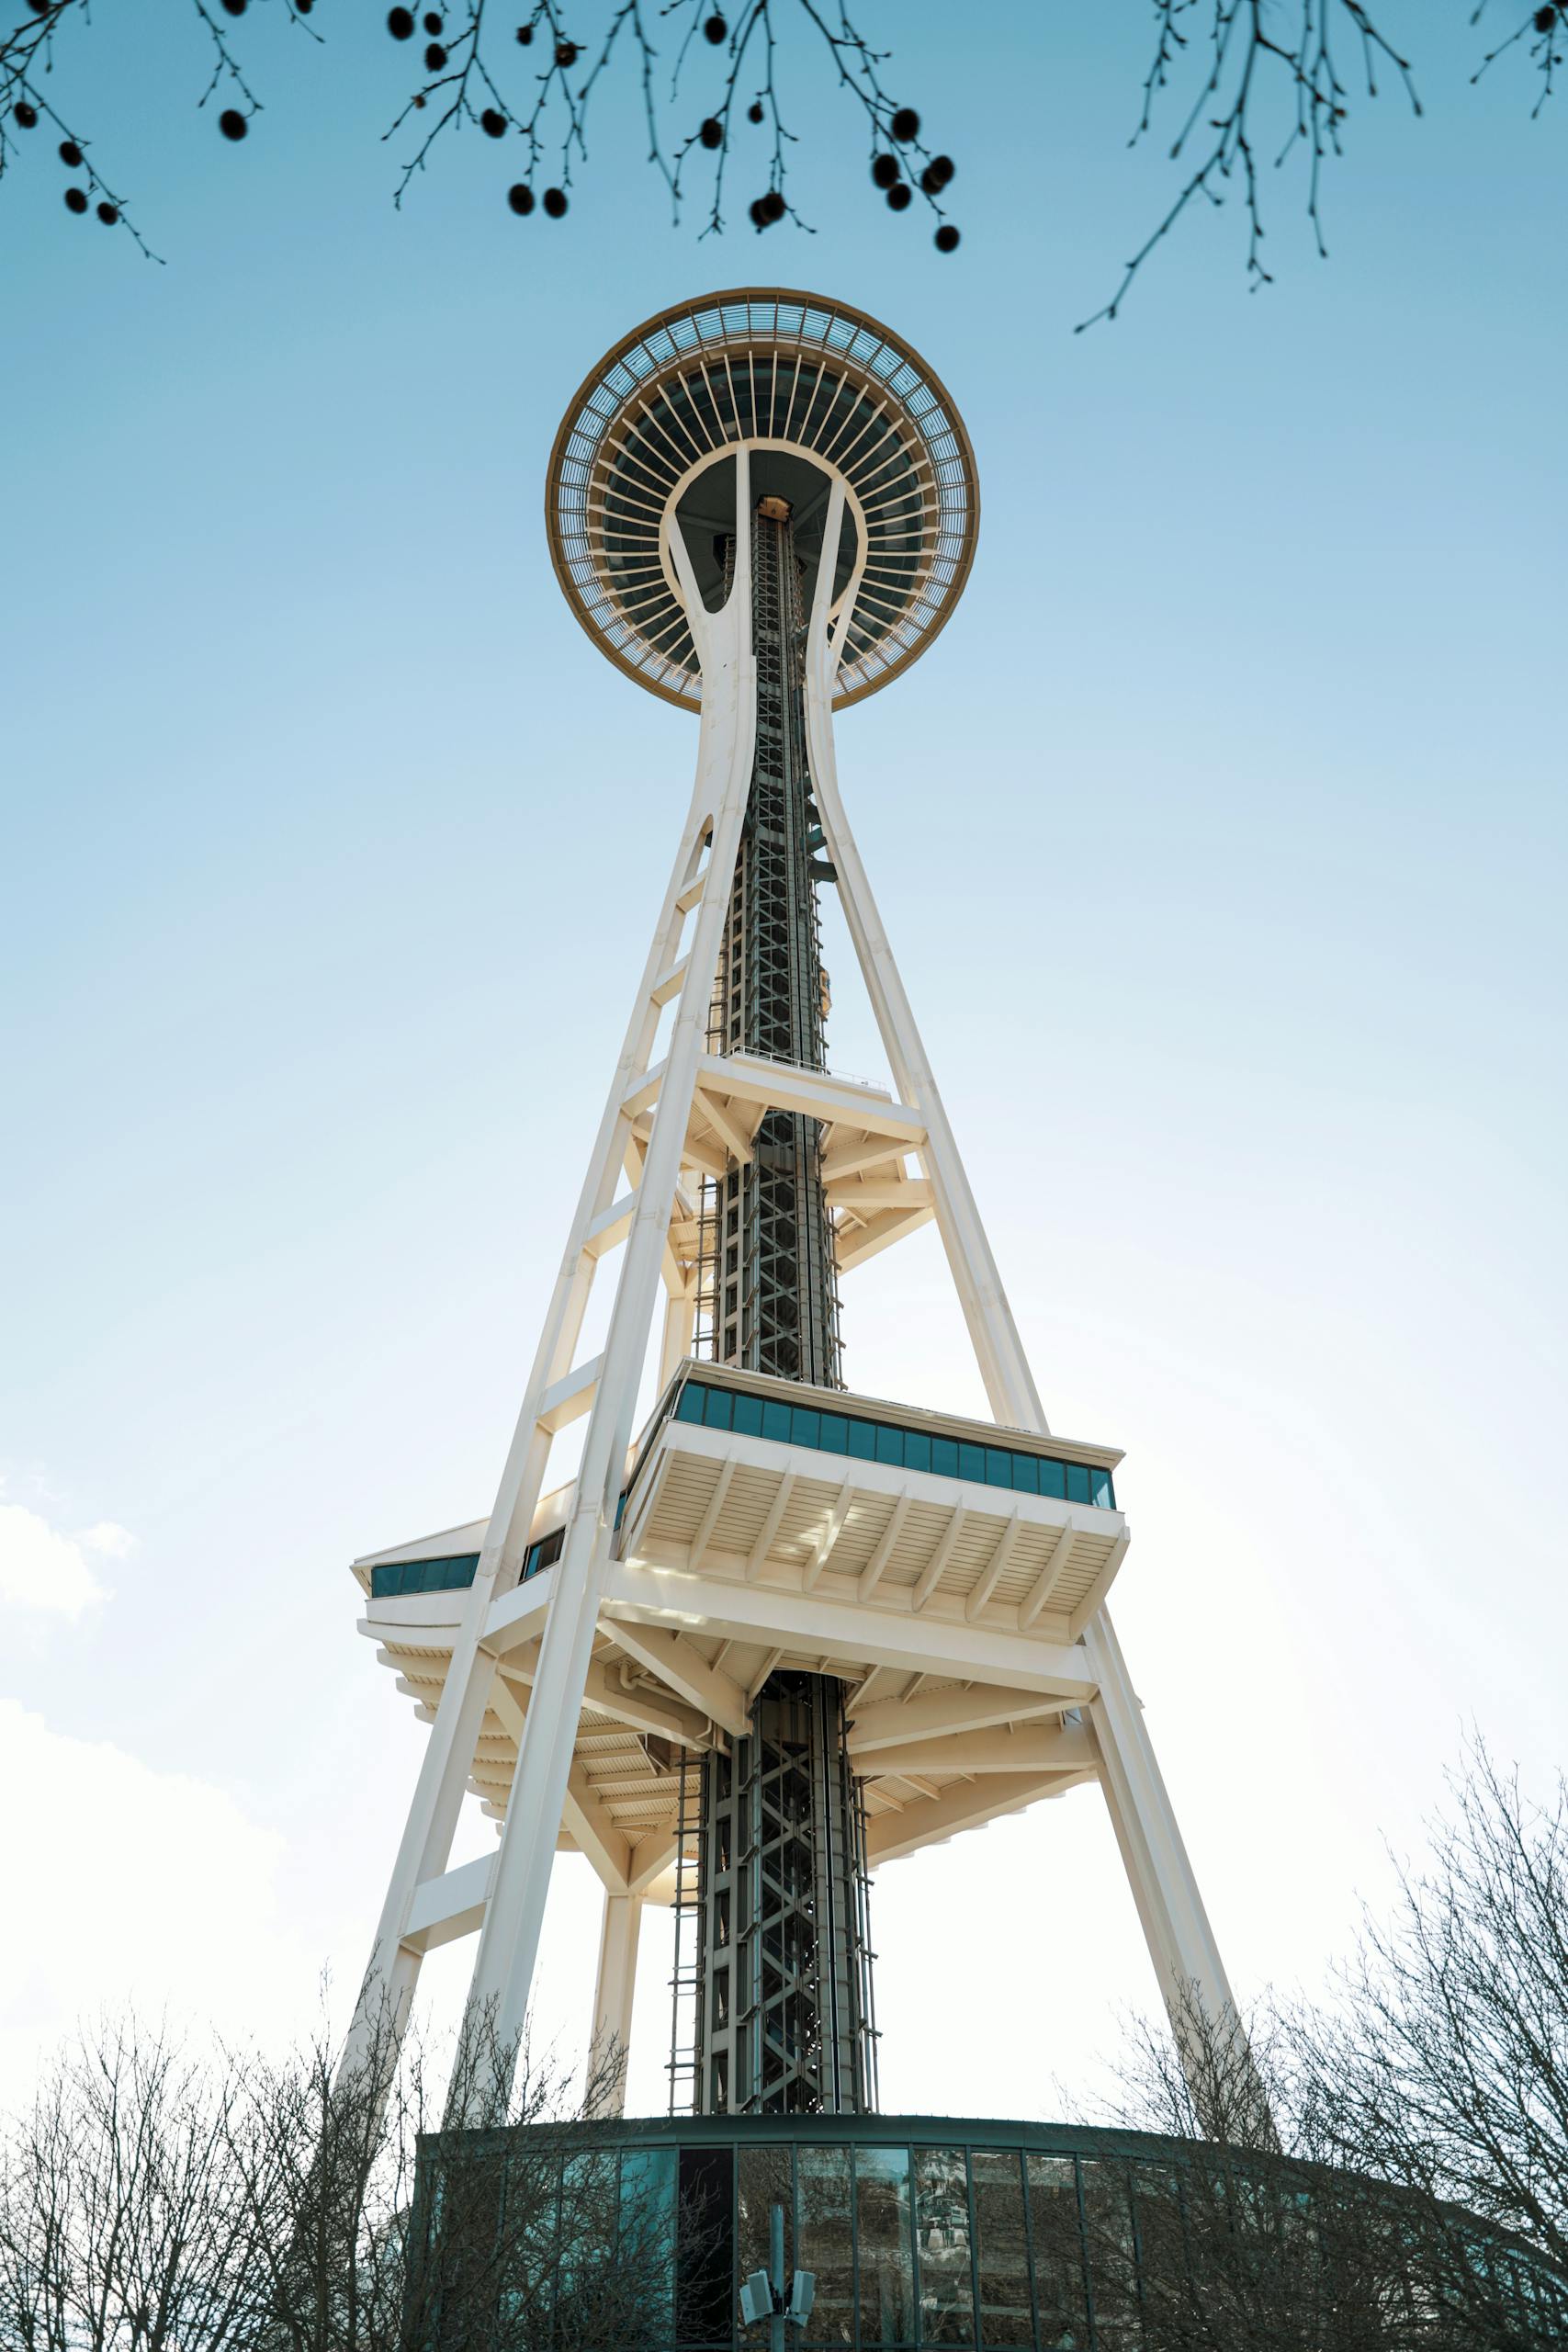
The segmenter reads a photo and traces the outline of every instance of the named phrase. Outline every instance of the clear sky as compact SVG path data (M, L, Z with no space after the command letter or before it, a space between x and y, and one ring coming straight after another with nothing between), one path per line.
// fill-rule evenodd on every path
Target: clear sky
M511 217L499 153L473 136L393 212L391 43L321 0L327 52L257 26L263 118L240 149L190 110L206 69L179 10L101 12L77 101L168 266L65 212L53 155L31 153L3 202L6 1109L0 1853L12 1922L0 1958L0 2070L19 2086L39 2040L121 1992L273 2035L310 2013L321 1968L353 1992L424 1736L355 1625L350 1556L487 1510L687 790L696 728L608 670L558 597L540 526L544 463L565 401L602 349L661 304L737 282L812 286L887 319L946 378L974 435L986 506L963 608L913 673L840 723L844 789L1055 1428L1127 1448L1119 1487L1135 1530L1116 1613L1237 1989L1314 1982L1434 1801L1470 1716L1538 1781L1563 1755L1562 1092L1563 130L1518 73L1470 90L1466 8L1391 10L1422 49L1427 117L1357 107L1320 266L1284 175L1269 181L1272 290L1247 297L1234 214L1192 219L1111 327L1073 337L1165 200L1168 166L1126 149L1145 60L1143 16L1080 1L969 12L864 5L900 43L897 78L958 162L955 258L873 196L858 125L802 74L800 194L818 234L671 229L615 104L565 223ZM883 1872L874 1895L886 2106L1045 2113L1087 2083L1153 1984L1099 1795L1090 1790ZM981 1397L929 1233L845 1283L846 1373L857 1389L977 1409ZM558 1866L538 2005L543 2034L584 2032L598 1903L585 1863ZM661 2101L669 1951L650 1927L639 1990L635 2102ZM836 1063L874 1076L878 1053L829 908ZM438 2014L450 2015L471 1946L426 1969Z

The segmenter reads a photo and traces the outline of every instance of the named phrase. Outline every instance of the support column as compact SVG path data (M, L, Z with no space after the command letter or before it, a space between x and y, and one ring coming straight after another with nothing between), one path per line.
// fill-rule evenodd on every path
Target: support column
M712 845L586 1434L573 1504L554 1576L550 1603L464 2018L447 2113L449 2129L490 2120L505 2102L520 2046L615 1516L620 1479L634 1430L638 1387L657 1300L735 864L756 738L756 664L750 651L750 547L739 548L734 593L719 615L707 614L677 529L669 545L705 673L697 795L711 811ZM737 452L737 494L744 533L748 491L747 451Z
M852 608L853 579L836 619L829 615L829 589L841 527L843 494L835 482L827 514L821 571L807 642L807 715L813 781L846 920L900 1096L921 1113L929 1136L920 1159L932 1186L936 1219L991 1407L998 1421L1048 1435L1048 1423L838 787L831 714L839 644ZM1236 2029L1235 2002L1108 1611L1101 1608L1080 1637L1100 1691L1089 1711L1106 1800L1156 1974L1179 2045L1196 2012L1209 2036L1229 2038Z
M607 2077L595 2098L595 2112L602 2117L617 2116L625 2112L626 2075L632 2030L637 1958L643 1898L640 1894L615 1894L606 1889L594 2000L591 2065L607 2068Z
M1174 2014L1196 2002L1212 2021L1235 2013L1231 1990L1138 1702L1108 1614L1101 1610L1087 1628L1082 1639L1099 1690L1089 1709L1106 1801L1163 1995Z

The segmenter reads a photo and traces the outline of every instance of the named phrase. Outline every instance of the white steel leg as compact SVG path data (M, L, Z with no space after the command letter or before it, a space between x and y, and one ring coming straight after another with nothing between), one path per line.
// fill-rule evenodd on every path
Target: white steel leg
M711 812L711 848L585 1440L571 1515L567 1525L468 1998L455 2082L461 2087L451 2124L478 2119L509 2083L525 2019L627 1446L631 1441L640 1374L656 1305L750 779L756 732L756 667L751 647L749 465L745 449L737 452L737 548L732 594L721 614L706 614L678 532L669 542L705 675L696 800Z
M623 1106L636 1080L646 1073L660 1021L666 978L675 967L693 888L713 826L712 761L700 761L696 786L541 1334L473 1584L470 1589L340 2067L340 2078L363 2065L374 2048L396 2049L419 1973L420 1958L401 1942L418 1886L445 1870L492 1684L494 1662L479 1646L492 1600L514 1583L548 1461L551 1436L538 1422L544 1393L570 1369L598 1261L592 1245L593 1221L611 1208L631 1132ZM750 645L748 574L746 646ZM732 720L736 695L728 697Z
M899 1096L920 1114L929 1138L919 1157L931 1186L936 1218L991 1407L999 1422L1048 1433L1044 1415L910 1006L847 818L838 785L831 710L839 649L853 608L847 598L837 620L829 624L831 586L844 509L843 484L833 482L807 648L806 709L811 774L829 856L838 875L840 901Z
M622 2114L625 2109L626 2065L631 2042L637 1946L643 1899L641 1894L617 1894L606 1889L594 2001L591 2069L604 2068L606 2079L598 2086L597 2111L604 2116Z
M1232 1993L1136 1697L1108 1614L1102 1609L1082 1636L1099 1690L1089 1710L1107 1804L1163 1996L1175 2013L1197 2002L1204 2015L1216 2021L1234 2010Z
M830 711L839 646L853 605L850 596L830 623L829 602L843 509L842 488L835 482L830 497L807 653L807 718L812 777L829 853L838 875L840 900L900 1097L919 1112L928 1134L920 1162L931 1183L936 1218L993 1411L999 1421L1048 1435L1048 1424L839 791ZM1090 1710L1105 1795L1160 1986L1179 2031L1194 2001L1211 2025L1224 2031L1235 2018L1233 1997L1148 1735L1107 1611L1100 1609L1082 1635L1100 1690Z

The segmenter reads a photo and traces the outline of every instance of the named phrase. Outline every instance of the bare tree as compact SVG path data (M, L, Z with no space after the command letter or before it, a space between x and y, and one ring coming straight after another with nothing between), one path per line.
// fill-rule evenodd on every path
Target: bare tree
M602 2109L622 2062L613 2052L595 2058L586 2081L524 2052L513 2097L480 2130L435 2137L437 2073L416 2034L395 2055L379 2045L345 2082L327 2032L275 2060L220 2048L201 2056L126 2019L87 2035L46 2073L32 2105L0 2138L0 2352L629 2352L670 2333L677 2234L675 2184L587 2119ZM491 2054L474 2042L473 2060L493 2080Z
M871 197L900 213L923 205L940 251L956 250L960 233L944 209L956 164L927 139L919 109L892 85L892 55L866 28L874 1L820 0L518 0L521 15L502 18L492 0L431 0L386 11L400 74L388 90L389 131L401 156L394 198L398 203L446 140L467 131L498 142L496 192L520 216L561 217L588 155L595 94L618 72L637 84L649 163L677 219L700 188L704 233L722 232L737 201L759 232L788 218L810 227L793 184L789 162L797 140L781 67L787 60L795 94L820 81L847 106L865 139ZM1271 281L1264 256L1263 170L1303 160L1306 209L1319 252L1326 254L1321 198L1325 167L1341 153L1352 107L1391 78L1419 113L1413 63L1382 27L1382 0L1150 0L1156 34L1133 141L1150 136L1168 108L1177 192L1095 319L1113 319L1146 260L1201 197L1216 209L1235 198L1245 221L1247 279L1255 288ZM144 241L88 137L52 94L90 20L90 0L0 0L17 18L0 38L0 179L29 146L53 146L73 176L62 190L67 208ZM264 108L247 59L244 20L254 8L278 6L300 39L326 48L318 0L164 0L190 25L204 82L197 100L229 141L245 139ZM1541 109L1568 53L1568 0L1450 0L1476 26L1490 14L1499 36L1478 58L1475 78L1504 57L1530 63ZM1012 70L1005 11L983 18L956 0L925 0L927 17L952 40L987 47L997 74Z
M1337 2161L1385 2179L1434 2206L1455 2201L1526 2251L1529 2291L1558 2332L1541 2340L1568 2341L1568 1787L1560 1777L1551 1803L1535 1804L1475 1739L1450 1783L1450 1807L1432 1826L1429 1857L1420 1868L1401 1871L1397 1902L1388 1920L1370 1917L1332 2008L1297 2020L1296 2050L1315 2132ZM1461 2267L1448 2285L1486 2325L1501 2326L1485 2270Z
M1136 2028L1122 2066L1122 2123L1160 2136L1160 2153L1128 2166L1127 2195L1089 2205L1090 2263L1098 2291L1140 2306L1147 2341L1163 2352L1528 2352L1562 2339L1511 2330L1517 2300L1510 2273L1504 2292L1484 2291L1488 2322L1506 2314L1503 2332L1479 2327L1476 2297L1453 2297L1456 2275L1495 2273L1501 2250L1463 2210L1371 2177L1338 2151L1310 2067L1303 2068L1295 2025L1261 2013L1230 2027L1213 2025L1193 2003L1175 2035L1162 2023Z
M1127 2048L1117 2120L1177 2143L1178 2161L1134 2167L1137 2260L1144 2306L1168 2352L1359 2351L1536 2352L1568 2344L1568 1785L1537 1806L1475 1742L1456 1776L1423 1867L1404 1871L1391 1917L1368 1917L1359 1949L1327 2001L1213 2026L1194 2000L1176 2022L1137 2027ZM1094 2258L1111 2279L1134 2258L1119 2204Z
M123 2020L84 2039L46 2070L29 2110L12 2123L0 2143L0 2347L16 2352L166 2352L195 2343L216 2347L252 2342L251 2218L228 2154L244 2100L240 2086L199 2063L164 2030L145 2031Z

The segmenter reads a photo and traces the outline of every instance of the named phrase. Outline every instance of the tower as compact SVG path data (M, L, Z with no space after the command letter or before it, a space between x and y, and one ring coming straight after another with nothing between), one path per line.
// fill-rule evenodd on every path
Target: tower
M969 442L946 390L906 343L844 304L749 289L661 312L606 354L570 402L549 464L546 516L558 579L578 618L615 667L700 717L696 779L493 1507L488 1518L356 1561L369 1634L431 1727L347 2052L361 2054L388 2008L403 2017L424 1950L478 1931L467 2024L506 2048L522 2028L557 1844L583 1850L606 1886L594 2030L626 2043L641 1904L678 1905L677 2094L703 2113L856 2113L875 2104L866 1871L1089 1781L1102 1788L1163 1994L1176 2015L1232 2013L1226 1980L1105 1603L1130 1540L1113 1489L1118 1451L1050 1432L839 791L832 712L883 688L928 648L961 594L975 551L979 497ZM934 1219L991 1407L989 1423L860 1396L843 1385L839 1286L862 1262ZM816 893L837 888L893 1083L872 1087L829 1071ZM448 1869L455 1822L468 1787L502 1822L495 1855ZM615 1283L603 1350L579 1354L590 1290ZM577 1475L548 1487L553 1441L584 1421ZM637 1421L647 1364L657 1343L652 1408Z

